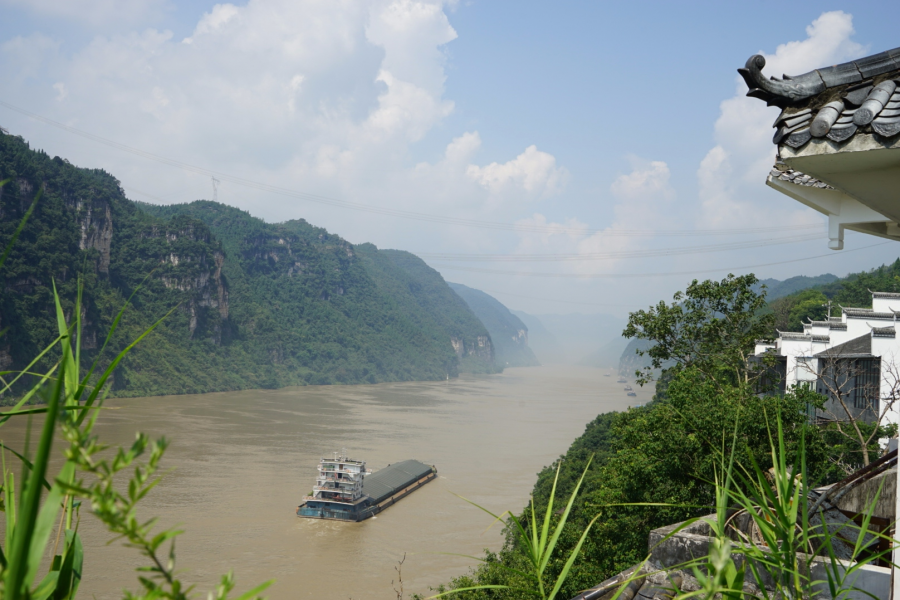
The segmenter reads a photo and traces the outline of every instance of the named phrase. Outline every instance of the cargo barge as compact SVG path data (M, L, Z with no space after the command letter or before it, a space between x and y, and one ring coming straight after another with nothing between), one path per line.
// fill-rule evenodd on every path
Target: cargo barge
M380 512L437 477L437 469L415 460L408 460L390 465L373 473L367 472L365 461L349 458L343 451L330 458L322 458L318 466L317 480L311 496L307 496L297 510L297 515L302 517L348 521L362 521Z

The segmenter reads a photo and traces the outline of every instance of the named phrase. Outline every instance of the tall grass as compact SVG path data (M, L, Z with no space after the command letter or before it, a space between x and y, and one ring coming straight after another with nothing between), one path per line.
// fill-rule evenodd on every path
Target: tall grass
M576 545L570 552L562 569L555 579L548 579L546 572L547 568L593 458L591 457L573 490L558 520L554 525L554 502L561 463L558 464L548 504L542 522L537 517L533 497L530 503L530 512L524 520L507 511L498 516L487 509L471 501L461 497L465 501L494 517L494 522L501 521L508 515L507 525L513 526L527 558L528 571L520 571L501 564L506 569L526 582L526 586L492 585L482 585L459 588L437 594L430 598L436 598L468 591L485 590L507 590L543 600L555 600L583 546L593 525L600 516L596 515L583 530Z
M710 526L707 555L664 569L668 572L682 571L693 574L698 588L685 592L671 584L667 597L675 599L767 600L818 597L839 599L874 596L855 585L864 566L890 558L891 549L872 550L874 540L891 538L870 528L872 515L881 493L880 488L863 511L861 523L825 526L825 510L815 502L808 478L805 443L801 440L794 454L788 451L780 415L769 429L770 457L774 468L764 471L751 457L749 465L736 464L733 454L720 453L719 465L713 480L715 503L713 515L693 518L680 524L658 543L663 544L686 529L702 521ZM545 571L585 476L583 472L558 520L554 521L555 480L543 521L539 526L533 502L524 521L508 512L498 516L474 504L500 521L505 517L524 553L530 569L526 572L499 565L511 574L510 581L525 582L516 589L511 585L475 585L441 592L432 598L467 592L502 590L517 592L514 597L531 597L549 600L556 598L599 514L591 520L568 555L563 568L555 580L547 582ZM654 567L649 556L629 574L602 596L611 600L633 596ZM851 547L849 558L840 559L836 550L838 544ZM670 504L644 503L639 506L674 507Z
M160 324L161 318L101 369L99 361L102 351L85 372L81 371L82 309L82 286L80 280L71 319L67 319L54 284L53 289L58 336L22 370L0 372L0 395L12 392L17 383L33 382L12 409L0 413L0 428L11 419L43 415L43 421L32 459L28 441L21 453L0 442L3 455L0 500L6 535L0 547L0 598L7 600L69 600L75 598L82 581L85 549L78 531L82 507L86 505L113 536L144 555L147 564L139 569L140 593L125 592L125 598L187 600L193 588L183 583L176 573L175 538L182 532L176 529L156 529L156 519L140 520L137 513L138 504L159 481L156 473L168 443L166 439L151 440L139 432L130 448L119 448L111 453L93 432L114 369L131 350ZM60 433L66 442L63 465L56 473L49 473L50 458L54 453L54 440ZM0 256L1 268L40 199L36 197ZM209 599L225 600L236 586L230 571L208 595ZM116 330L129 303L117 313L103 345L104 350ZM237 600L256 598L272 582L267 582L239 596ZM56 361L44 372L35 371L36 365L50 357ZM50 556L48 571L41 577L40 569L45 556ZM17 462L20 468L18 478L13 467Z

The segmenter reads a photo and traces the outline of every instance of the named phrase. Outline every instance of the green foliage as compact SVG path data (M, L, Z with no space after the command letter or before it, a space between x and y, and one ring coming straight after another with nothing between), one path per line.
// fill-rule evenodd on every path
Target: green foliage
M650 380L651 369L659 369L671 361L682 367L695 367L711 379L736 384L748 380L748 358L752 354L756 340L767 336L772 328L772 316L761 311L765 307L764 290L756 292L757 277L751 274L737 277L729 275L720 282L694 280L683 293L677 292L670 306L661 300L657 306L631 313L622 337L650 341L652 345L638 353L651 357L651 366L638 373L638 383L642 384Z
M827 302L832 301L834 314L839 314L840 306L866 308L871 306L871 291L896 292L900 291L900 258L892 263L867 271L851 274L833 281L816 285L770 301L769 306L774 314L775 328L782 331L802 331L802 322L808 319L820 320L827 316ZM767 335L774 335L774 330Z
M56 337L51 280L57 281L64 313L71 316L79 276L83 283L83 359L104 365L160 316L176 308L160 330L124 358L114 374L112 396L175 394L295 385L443 379L462 370L495 372L492 358L486 329L436 272L412 255L353 244L301 220L272 225L234 208L209 202L158 208L129 201L114 177L100 170L81 169L29 147L21 138L0 134L0 180L10 180L0 194L0 239L12 241L37 191L43 194L0 270L0 328L8 332L0 342L0 368L21 369ZM128 297L132 301L102 355L99 341ZM29 383L23 379L1 402L26 392ZM457 357L450 340L455 337L469 352ZM55 349L37 364L45 369L58 357Z
M598 512L603 513L588 535L561 591L569 597L643 560L648 536L652 529L708 513L715 504L715 480L721 452L734 453L736 464L758 464L765 469L772 465L766 415L783 414L786 447L793 452L804 439L813 469L812 476L820 480L827 476L827 446L807 418L809 397L801 393L778 397L757 397L747 387L719 386L693 366L676 372L668 386L667 399L643 408L598 416L558 462L540 472L533 494L537 519L545 517L555 474L559 468L558 493L571 494L592 453L597 455L584 480L583 490L573 507L557 545L558 556L565 556L577 545L580 535ZM504 549L469 575L451 582L452 587L488 582L501 585L504 570L497 564L518 565L523 548L514 536L508 535ZM547 574L551 578L560 572L563 562L558 558L549 562Z
M870 529L871 518L881 490L874 494L858 525L850 522L839 528L832 526L824 527L821 502L826 498L808 494L812 486L807 450L802 442L792 450L786 442L781 420L777 414L777 434L770 438L771 469L765 470L755 463L748 467L735 462L733 455L720 454L721 467L716 482L716 513L711 525L713 539L708 556L674 567L692 569L701 587L698 591L678 594L676 600L695 598L723 598L727 600L739 600L746 597L743 588L745 579L761 589L763 598L859 597L870 595L854 586L858 571L865 565L888 557L893 550L874 551L865 543L868 536L890 540L886 535L876 533ZM735 535L729 524L742 521L747 516L745 532L752 530L753 535ZM834 544L851 545L849 560L838 560ZM809 566L809 556L818 555L824 578Z
M530 513L519 518L507 512L499 516L476 504L465 500L496 518L494 522L502 520L508 514L507 527L525 558L525 569L513 568L498 561L489 554L484 561L487 567L504 569L512 578L504 584L480 583L469 587L455 586L453 590L439 592L434 598L468 592L502 591L516 593L519 598L532 597L541 600L554 600L563 588L572 566L578 558L582 547L594 523L600 515L596 515L583 530L577 542L565 555L565 561L561 568L553 569L557 572L549 578L546 573L579 491L592 461L591 457L570 495L567 503L556 518L553 509L559 473L558 466L542 520L537 518L534 500L532 499Z
M769 306L773 312L775 321L774 328L779 331L802 331L804 323L810 320L822 321L827 318L827 308L828 298L818 289L808 289L789 296L783 297L770 302Z
M820 428L823 441L829 449L827 464L822 466L826 468L825 479L829 481L836 481L842 479L862 465L866 465L882 456L884 452L879 440L897 437L897 424L880 425L859 420L855 422L855 428L849 422L825 422ZM867 461L863 454L863 444L859 443L860 438L867 440L866 449L868 454ZM855 434L858 427L859 435Z

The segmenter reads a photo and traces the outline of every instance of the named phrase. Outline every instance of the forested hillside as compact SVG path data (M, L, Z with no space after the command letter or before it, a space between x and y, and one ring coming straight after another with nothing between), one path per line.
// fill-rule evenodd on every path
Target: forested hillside
M0 135L0 199L0 239L8 240L39 191L36 209L0 273L4 292L0 301L0 370L19 369L55 337L51 288L55 281L67 310L72 311L79 276L84 284L85 361L97 355L118 309L132 296L121 326L102 356L106 362L154 321L175 310L117 369L113 393L122 396L189 393L291 385L441 379L464 370L482 372L495 371L491 339L486 329L437 273L412 254L380 250L369 244L356 246L302 220L270 225L238 209L203 201L181 206L155 207L128 201L115 177L103 171L77 168L61 158L32 150L19 136Z
M769 302L776 318L776 329L782 331L802 331L802 323L809 319L820 320L827 316L829 301L832 306L832 316L840 316L840 306L864 308L871 308L872 300L869 290L875 291L896 292L900 291L900 258L891 263L873 269L853 274L801 290Z
M463 299L488 330L493 342L497 364L503 367L538 366L540 363L529 346L529 332L527 326L503 304L484 292L456 283L449 283L450 288Z

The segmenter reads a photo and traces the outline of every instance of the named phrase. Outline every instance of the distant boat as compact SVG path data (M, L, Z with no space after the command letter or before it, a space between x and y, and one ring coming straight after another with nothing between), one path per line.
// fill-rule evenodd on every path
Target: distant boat
M630 392L632 391L632 387L630 385L626 385L624 389L626 391Z
M604 374L604 376L608 377L611 375L609 374Z
M625 379L620 377L617 381L617 383L626 383L626 381Z
M629 391L627 394L627 396L632 397L636 397L636 393L633 391Z

